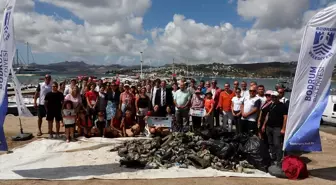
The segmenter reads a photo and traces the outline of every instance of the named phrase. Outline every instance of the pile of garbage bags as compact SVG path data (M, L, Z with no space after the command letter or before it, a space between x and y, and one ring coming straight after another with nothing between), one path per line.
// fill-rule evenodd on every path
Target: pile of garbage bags
M259 139L258 137L254 136L250 137L242 134L236 135L233 133L227 132L221 128L215 128L213 129L206 129L200 132L190 133L173 133L163 138L157 137L150 139L143 139L128 141L121 146L112 150L113 151L118 151L118 155L121 157L120 161L120 165L129 168L144 168L148 169L167 168L178 166L181 168L188 168L188 166L193 166L200 169L211 167L218 170L227 171L239 171L240 167L249 168L253 168L253 167L266 172L270 164L270 160L267 149Z

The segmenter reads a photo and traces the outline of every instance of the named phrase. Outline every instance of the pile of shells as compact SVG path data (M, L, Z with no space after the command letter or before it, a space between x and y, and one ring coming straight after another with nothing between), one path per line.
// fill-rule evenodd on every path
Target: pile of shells
M244 156L241 154L240 149L243 143L238 143L242 136L236 136L231 139L225 138L218 140L211 139L205 140L202 136L191 133L173 133L163 138L157 137L150 139L134 140L125 142L122 146L114 149L113 151L118 151L118 155L121 157L119 165L130 168L144 168L148 169L167 168L175 166L182 168L188 168L188 166L193 166L200 169L211 167L218 170L227 171L237 171L239 165L247 165L242 163Z

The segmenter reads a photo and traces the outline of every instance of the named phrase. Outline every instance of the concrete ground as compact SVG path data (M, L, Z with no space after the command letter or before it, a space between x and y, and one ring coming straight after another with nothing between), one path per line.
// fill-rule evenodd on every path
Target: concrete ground
M336 185L336 127L324 126L321 126L321 136L323 152L317 153L310 153L302 155L302 159L307 163L310 174L310 177L304 180L293 181L284 179L278 179L246 178L221 177L211 178L191 178L169 179L145 180L100 180L70 181L55 181L33 180L22 180L0 181L0 185L42 185L46 184L51 185L106 185L121 185L119 184L128 185L174 185L178 184L191 185L206 185L210 184L219 185L265 185L276 185L285 184L290 185L294 184L315 185ZM10 115L7 115L5 123L5 131L8 143L10 149L21 146L32 141L36 140L36 138L29 141L19 142L14 142L10 140L10 137L16 135L19 131L19 123L18 118ZM22 118L22 122L25 132L31 132L36 136L37 128L37 117L32 118ZM43 123L43 132L47 132L47 125L45 121ZM45 133L42 137L48 137Z

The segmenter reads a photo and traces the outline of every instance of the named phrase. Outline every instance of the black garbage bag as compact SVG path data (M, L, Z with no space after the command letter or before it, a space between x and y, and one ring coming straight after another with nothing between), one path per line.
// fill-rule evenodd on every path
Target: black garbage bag
M277 177L278 178L287 178L285 173L282 169L282 166L278 165L273 165L268 168L268 172L273 176Z
M197 134L201 136L203 139L207 140L211 138L212 137L211 132L211 130L207 129L205 129L203 130L198 133Z
M217 151L215 155L219 158L222 159L227 159L225 160L230 159L235 155L236 151L235 146L233 144L229 143L227 143L223 142L222 148L218 151Z
M268 172L268 167L270 166L271 162L270 156L269 155L268 150L266 146L263 142L264 141L260 140L257 136L253 136L249 138L244 147L244 152L246 153L247 161L257 169L266 172Z

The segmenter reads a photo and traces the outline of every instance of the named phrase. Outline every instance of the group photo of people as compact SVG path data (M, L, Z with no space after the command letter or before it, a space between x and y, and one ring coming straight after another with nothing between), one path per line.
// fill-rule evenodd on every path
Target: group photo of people
M279 162L282 158L282 146L286 125L289 101L285 96L285 89L278 85L275 90L266 90L264 86L254 81L248 83L244 81L231 83L218 84L216 79L209 81L202 80L198 83L192 79L188 81L183 78L178 81L174 78L168 81L157 79L153 80L147 79L134 84L129 81L121 82L119 78L113 79L101 79L95 80L90 77L86 77L80 80L71 78L70 84L52 82L51 75L46 75L44 82L39 84L35 94L35 106L38 110L38 136L42 136L42 120L45 116L48 123L48 130L49 138L61 138L60 128L64 126L66 142L75 141L77 136L114 138L118 137L153 136L164 136L174 132L196 132L206 128L220 127L236 134L245 134L256 135L268 145L272 159ZM168 117L171 122L171 127L164 127L146 124L149 117ZM53 129L54 121L56 125L55 133ZM198 114L191 113L196 111Z

